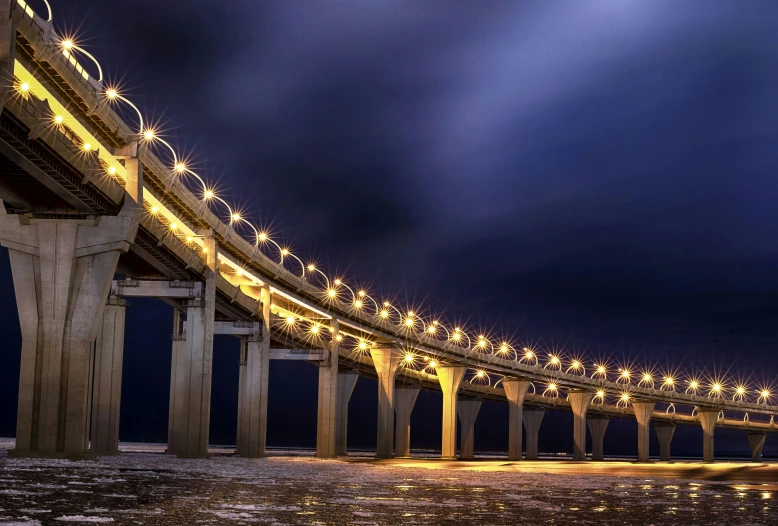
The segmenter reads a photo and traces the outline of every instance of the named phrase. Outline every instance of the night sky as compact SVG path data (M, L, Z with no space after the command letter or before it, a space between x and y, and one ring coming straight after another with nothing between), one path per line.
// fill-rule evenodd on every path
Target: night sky
M305 257L375 293L490 334L595 360L691 371L749 381L753 389L778 377L778 147L778 4L774 0L737 2L635 0L462 2L439 0L305 2L265 1L52 0L55 24L96 55L109 76L217 186L220 193ZM170 308L155 300L133 300L128 311L120 439L166 441L172 316ZM309 364L272 363L269 445L314 446L317 368ZM0 315L0 435L14 435L20 338L7 253L0 254ZM238 341L216 337L211 443L234 443L237 406ZM376 383L362 378L351 401L349 445L375 447ZM440 447L440 394L422 393L412 416L412 447ZM507 404L484 403L476 425L476 449L504 449L507 443ZM548 413L541 429L541 451L572 450L572 417ZM605 453L636 454L635 422L612 422L606 437ZM717 430L717 454L748 454L746 434ZM678 428L673 453L701 454L701 430ZM778 455L778 440L769 438L764 454Z

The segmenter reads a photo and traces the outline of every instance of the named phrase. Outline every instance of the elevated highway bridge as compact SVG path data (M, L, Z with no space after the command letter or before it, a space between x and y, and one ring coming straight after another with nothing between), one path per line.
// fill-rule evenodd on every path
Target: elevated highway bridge
M547 409L574 412L573 458L583 460L587 453L587 426L592 439L592 458L603 459L602 442L609 418L635 418L639 430L638 459L647 462L650 423L660 438L662 460L668 460L675 425L700 425L704 461L714 460L714 432L717 427L737 428L748 434L754 460L759 460L766 435L776 430L772 416L778 412L768 388L735 385L723 379L661 376L551 355L455 327L422 313L402 310L308 264L241 216L182 161L183 157L152 129L144 125L142 112L116 89L103 83L101 67L91 54L55 31L48 12L41 16L22 0L0 0L0 201L0 243L9 250L22 336L16 456L85 457L118 453L119 398L122 369L125 297L157 297L174 307L168 450L182 457L208 457L213 334L232 334L241 339L237 454L249 457L265 456L269 359L304 359L319 367L317 457L345 455L348 402L358 374L377 378L379 391L377 445L378 457L407 456L410 450L410 415L419 389L441 390L443 395L441 456L455 458L457 419L462 423L461 458L473 456L472 431L482 399L507 401L510 407L508 457L513 459L536 458L538 430ZM526 449L522 443L522 424L527 432ZM129 123L121 116L127 112L137 120Z

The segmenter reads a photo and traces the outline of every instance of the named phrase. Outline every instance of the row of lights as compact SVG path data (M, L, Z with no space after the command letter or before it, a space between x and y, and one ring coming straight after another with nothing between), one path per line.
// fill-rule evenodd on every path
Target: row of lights
M395 322L405 331L439 340L445 334L445 341L478 352L493 354L503 358L511 358L522 363L540 366L537 353L526 347L520 356L508 342L501 342L497 348L482 334L478 335L474 342L461 327L447 328L437 320L427 322L413 310L402 312L387 301L378 303L362 289L355 291L339 278L331 280L313 263L305 264L286 247L275 242L266 231L259 230L241 214L215 193L196 172L189 168L168 142L161 138L153 128L145 126L141 111L114 87L108 87L103 94L109 102L122 102L134 110L138 116L139 134L144 142L161 144L169 150L173 159L173 173L180 176L187 175L195 177L202 185L202 198L205 203L218 202L227 208L229 215L229 224L235 227L242 223L253 229L256 247L272 244L278 252L282 267L286 258L293 258L300 264L303 278L308 274L317 275L325 281L324 300L328 302L339 301L344 288L350 292L351 310L358 312L369 310L372 303L375 316L381 322ZM102 69L95 58L70 38L63 38L60 43L65 55L76 51L88 57L96 64L102 82ZM561 371L563 367L562 358L551 353L542 368ZM725 394L723 382L715 381L708 386L708 396L720 398ZM565 373L585 375L585 368L581 360L573 359ZM745 400L749 390L742 384L733 389L732 399L738 401ZM644 373L638 383L639 387L656 388L653 376L649 373ZM607 379L607 366L595 364L591 378ZM659 390L675 390L677 383L673 376L665 376ZM697 394L703 387L699 381L693 379L687 381L686 393ZM630 384L633 374L627 369L620 369L616 382ZM769 389L757 390L758 403L768 403L771 396ZM29 82L22 82L17 87L24 95L30 91ZM371 345L357 336L358 350L365 350ZM54 125L63 126L65 122L63 115L54 115ZM89 141L82 143L82 149L86 152L92 151L94 146ZM552 393L559 390L553 381L544 392ZM173 233L181 235L175 222L168 224ZM434 369L437 365L437 361L427 358L427 365ZM115 166L109 166L106 171L113 176L117 171ZM476 374L477 378L489 377L480 369ZM409 353L404 361L412 362L416 359ZM155 214L159 213L158 206L153 206L150 211ZM294 317L287 317L287 323L294 323ZM311 325L311 332L317 332L316 325ZM191 237L187 237L188 242L192 242Z

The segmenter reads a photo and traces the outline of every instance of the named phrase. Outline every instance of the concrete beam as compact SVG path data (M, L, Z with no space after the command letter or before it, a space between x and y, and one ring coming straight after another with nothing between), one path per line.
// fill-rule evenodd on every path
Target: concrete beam
M505 392L509 407L509 433L508 456L508 460L521 460L523 447L522 440L523 402L530 383L529 381L515 378L505 378L502 383Z
M202 283L198 282L186 281L145 280L126 279L112 281L111 291L111 295L125 297L157 297L189 299L201 298L203 293L203 288Z
M410 456L410 424L411 414L420 390L419 388L399 388L395 390L395 401L394 406L396 418L395 447L395 457L405 458Z
M482 399L477 399L460 397L458 401L456 410L460 421L461 428L460 459L470 459L474 458L474 427L476 419L482 403Z
M698 412L698 416L703 432L703 462L714 462L714 435L716 423L718 419L719 411L718 409L710 410L703 409Z
M93 342L103 318L103 313L120 254L127 251L137 232L137 218L124 216L108 216L83 220L36 219L15 215L9 217L0 201L0 244L8 248L21 329L22 343L17 422L16 448L10 452L9 456L88 457L89 412L92 387Z
M636 401L632 403L638 426L638 462L649 462L649 426L652 414L655 407L655 402L641 401Z
M214 321L214 335L221 335L244 336L259 336L264 333L262 332L259 324L255 322L244 322L222 321Z
M370 350L371 355L378 379L378 413L376 458L393 458L394 418L394 382L396 373L402 358L401 354L392 347L378 347Z
M587 422L590 434L592 438L592 460L597 461L604 461L604 436L608 426L610 418L606 416L596 415L587 418Z
M660 460L669 462L671 459L671 442L676 428L676 424L664 422L656 421L654 423L654 428L660 443Z
M450 366L438 366L436 371L443 395L442 438L441 458L446 459L456 459L456 451L457 393L461 382L466 371L466 367L460 366Z
M281 349L275 348L270 350L270 360L298 360L319 362L328 358L329 354L321 350L309 349Z
M538 455L539 430L546 410L535 408L528 408L523 410L523 419L526 435L526 453L525 458L528 460L538 460Z
M765 432L748 432L748 438L752 453L752 462L762 462L762 452L767 436Z
M347 456L348 417L348 407L354 388L359 376L356 371L350 370L338 372L338 396L336 412L336 456Z
M96 338L94 368L94 384L92 396L91 410L90 452L100 455L118 455L119 427L125 321L126 301L112 295L105 306L102 321L98 328L98 334Z
M586 457L586 435L587 437L586 414L593 395L591 392L571 389L568 393L569 402L574 416L573 460L578 461L583 461Z

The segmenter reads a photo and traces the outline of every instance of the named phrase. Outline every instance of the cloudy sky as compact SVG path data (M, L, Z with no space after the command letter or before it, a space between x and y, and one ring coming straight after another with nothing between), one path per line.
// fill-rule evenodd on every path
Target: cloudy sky
M303 255L386 296L440 313L442 319L463 320L494 335L562 347L568 352L684 367L751 377L757 383L778 373L774 360L778 336L778 148L778 4L772 1L729 2L638 0L460 2L427 0L304 2L232 0L228 2L134 0L127 3L92 0L53 1L56 27L74 33L100 60L107 72L228 197ZM7 263L3 258L3 287L9 291ZM9 339L17 328L2 326Z

